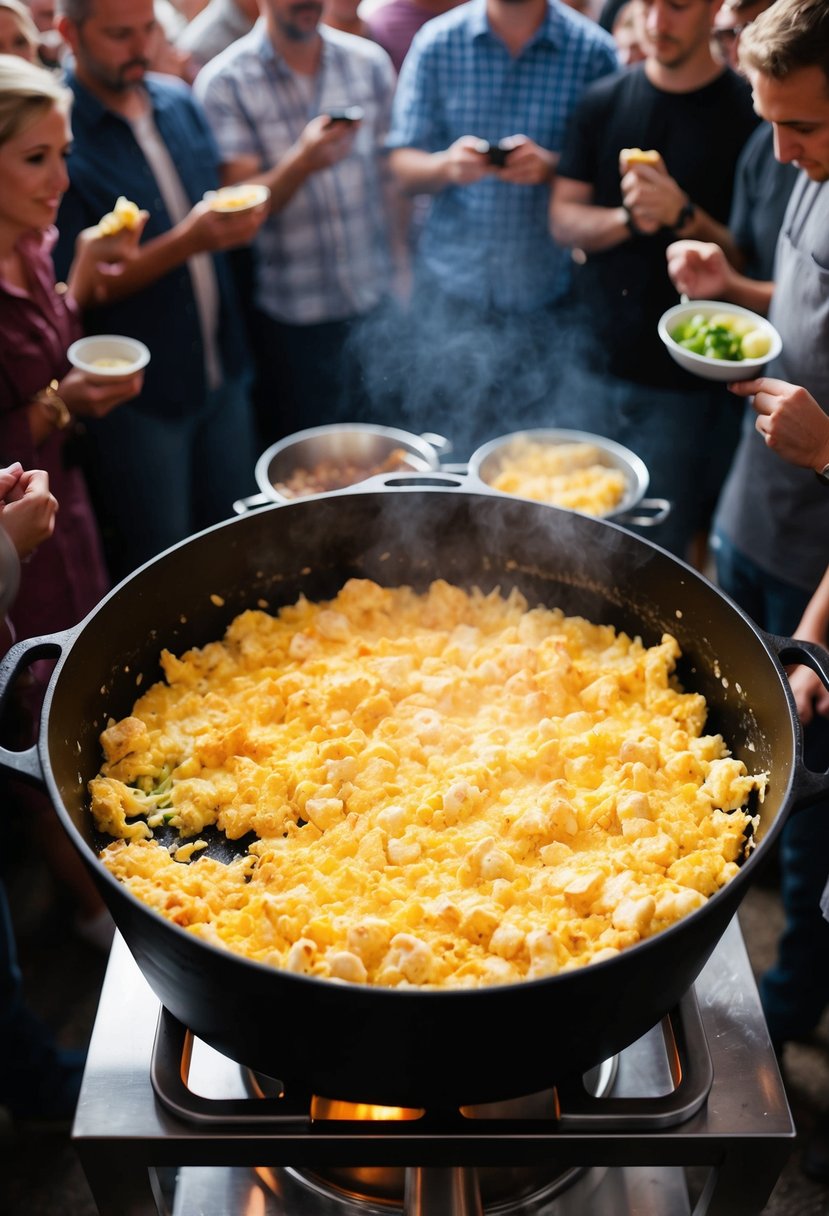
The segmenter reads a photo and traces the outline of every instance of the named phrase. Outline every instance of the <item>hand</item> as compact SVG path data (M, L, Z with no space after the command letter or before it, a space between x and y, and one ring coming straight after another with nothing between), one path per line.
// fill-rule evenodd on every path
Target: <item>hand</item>
M786 460L801 467L823 469L829 462L829 418L818 403L806 389L774 378L763 377L755 380L738 382L730 385L731 391L739 396L752 398L751 403L758 415L755 425L769 447Z
M473 184L496 171L487 158L487 153L480 150L482 141L473 136L462 136L446 149L443 154L445 177L448 185L466 185Z
M48 474L41 470L24 471L19 462L0 470L0 524L9 536L20 558L25 558L53 533L58 503L49 490Z
M811 722L816 715L829 716L829 693L818 676L808 667L801 665L793 669L788 675L789 681L795 700L800 721L805 725Z
M182 222L187 235L191 254L207 252L218 252L248 245L252 242L268 215L269 205L265 202L258 206L241 211L220 212L213 209L206 200L200 200Z
M57 390L72 414L82 417L102 418L118 405L137 396L141 391L143 384L143 371L124 378L96 379L88 373L73 368L61 381Z
M634 164L623 173L621 184L623 203L631 215L638 230L644 233L653 233L664 227L671 227L687 199L685 192L668 173L661 159L658 165Z
M76 239L75 256L70 274L73 290L82 295L84 304L101 304L107 301L109 285L138 254L140 242L149 215L148 211L139 211L135 225L131 228L124 228L111 235L101 236L97 225L81 231Z
M314 173L332 166L338 163L350 155L360 122L332 122L327 115L321 114L310 121L303 130L296 145L300 159L308 173Z
M558 154L542 147L523 135L514 135L507 142L510 146L506 162L503 168L496 169L498 179L505 182L521 185L537 185L551 182L554 177L559 158Z
M734 273L722 249L717 244L690 240L684 240L672 243L666 251L668 272L678 292L683 293L693 299L727 299Z

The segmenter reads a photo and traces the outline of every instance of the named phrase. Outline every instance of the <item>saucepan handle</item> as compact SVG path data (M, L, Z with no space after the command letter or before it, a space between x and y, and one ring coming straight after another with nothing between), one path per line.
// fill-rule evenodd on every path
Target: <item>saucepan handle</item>
M807 641L768 634L764 634L765 641L784 666L801 664L809 667L819 678L829 691L829 652L824 647ZM793 808L798 809L807 807L829 796L829 770L819 774L807 768L802 761L802 755L798 755L794 789Z
M460 472L450 472L442 467L436 470L426 469L421 471L378 474L359 483L333 492L334 494L345 495L358 492L370 492L385 488L400 489L421 489L425 487L436 486L447 489L458 488L468 488L468 478Z
M635 508L628 512L613 516L613 522L641 527L654 527L664 522L671 512L672 504L669 500L662 498L643 498L637 503ZM643 514L639 512L653 512L653 514Z
M429 444L435 451L439 458L449 455L452 451L453 447L452 441L439 433L429 432L420 433L420 438Z
M250 496L235 500L232 505L233 512L237 515L245 515L250 511L262 507L275 504L274 498L262 492Z
M0 712L4 706L19 674L25 668L40 659L59 657L75 634L75 630L68 630L61 633L27 639L11 647L0 663ZM0 769L8 770L36 785L43 785L44 779L37 744L23 751L13 751L0 746Z

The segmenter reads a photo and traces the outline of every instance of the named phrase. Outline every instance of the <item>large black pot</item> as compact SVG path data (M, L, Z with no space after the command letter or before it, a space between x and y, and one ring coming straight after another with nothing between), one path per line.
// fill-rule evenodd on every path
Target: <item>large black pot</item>
M402 1105L483 1101L539 1090L561 1075L585 1070L635 1040L661 1018L693 983L731 918L789 811L829 793L829 775L813 776L802 766L800 732L782 662L808 662L829 686L829 656L819 648L765 636L705 579L655 546L609 523L523 501L449 488L436 479L392 491L376 488L266 508L197 535L149 563L114 590L79 627L57 636L18 644L0 667L0 695L4 695L17 669L41 655L60 655L44 706L40 743L27 753L1 753L0 763L46 785L65 829L88 866L142 971L165 1007L215 1048L255 1068L328 1096ZM99 734L109 718L126 715L138 694L161 676L157 659L162 646L178 651L216 639L237 612L265 600L274 608L299 596L328 597L355 574L385 583L424 586L436 576L464 585L519 587L529 598L657 641L665 629L675 633L685 654L679 675L686 687L704 693L710 707L709 730L720 731L752 769L769 769L770 787L760 811L759 845L731 883L683 922L608 961L565 974L512 986L457 991L386 990L328 982L270 969L200 941L140 903L101 866L87 802L87 782L100 768Z

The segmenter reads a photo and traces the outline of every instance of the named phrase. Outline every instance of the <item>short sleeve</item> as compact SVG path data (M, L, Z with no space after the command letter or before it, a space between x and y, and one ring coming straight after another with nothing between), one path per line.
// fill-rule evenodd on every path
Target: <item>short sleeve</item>
M233 74L227 71L208 75L200 73L194 84L195 97L201 102L207 122L218 149L220 163L227 163L242 157L261 155L261 149L252 125L247 119L238 82Z
M402 67L392 110L391 128L386 141L386 148L412 147L431 152L444 149L443 125L438 115L436 100L437 92L434 65L434 53L432 48L422 44L421 34L417 34Z

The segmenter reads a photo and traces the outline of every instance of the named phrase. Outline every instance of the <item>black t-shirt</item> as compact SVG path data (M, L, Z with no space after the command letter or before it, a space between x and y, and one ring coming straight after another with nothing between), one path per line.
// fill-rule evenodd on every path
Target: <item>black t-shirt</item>
M742 147L757 124L747 83L729 68L707 86L689 93L668 93L652 86L641 64L591 85L571 119L558 170L559 176L593 184L595 205L618 207L622 203L619 153L625 146L659 150L668 171L693 202L717 220L727 225L732 197L735 166ZM668 276L665 249L677 236L668 229L649 236L636 236L605 252L591 254L574 271L574 289L594 363L618 376L641 383L667 387L699 388L703 384L673 363L658 338L657 323L662 313L679 299Z

